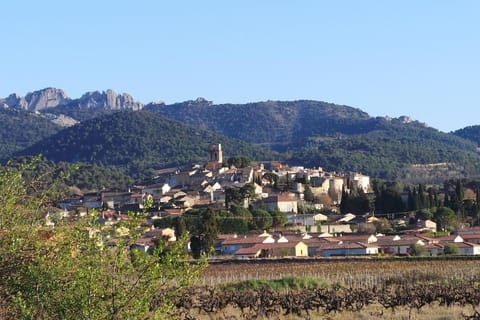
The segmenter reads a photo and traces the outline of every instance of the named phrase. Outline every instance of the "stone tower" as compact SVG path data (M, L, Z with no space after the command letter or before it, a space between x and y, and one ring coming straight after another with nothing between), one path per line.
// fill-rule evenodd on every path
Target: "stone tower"
M209 162L215 162L222 163L223 161L223 156L222 151L221 144L212 144L210 145L209 154Z

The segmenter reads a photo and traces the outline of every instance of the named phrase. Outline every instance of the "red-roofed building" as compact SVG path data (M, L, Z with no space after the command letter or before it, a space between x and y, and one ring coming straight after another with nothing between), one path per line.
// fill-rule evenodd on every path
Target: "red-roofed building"
M371 244L356 242L349 242L345 243L341 242L335 243L326 243L317 245L316 255L327 257L332 256L339 256L362 255L371 255L378 254L379 250L379 246L376 244Z
M232 238L227 239L222 242L221 247L221 254L235 254L239 249L252 247L257 244L264 243L274 243L275 239L271 236L264 237L257 235L247 235L243 236L239 236Z

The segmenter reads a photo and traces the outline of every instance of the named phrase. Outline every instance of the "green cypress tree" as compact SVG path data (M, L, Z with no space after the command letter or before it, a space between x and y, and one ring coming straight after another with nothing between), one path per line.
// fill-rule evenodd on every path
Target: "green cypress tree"
M205 252L209 253L213 253L214 247L214 242L217 238L218 234L218 223L216 217L216 211L212 208L208 208L204 213L202 219L202 237L203 235L202 244Z

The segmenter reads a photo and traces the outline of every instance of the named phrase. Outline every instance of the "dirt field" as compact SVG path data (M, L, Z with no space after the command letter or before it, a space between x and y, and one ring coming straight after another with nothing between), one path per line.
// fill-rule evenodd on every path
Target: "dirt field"
M201 280L202 284L212 285L256 279L276 279L288 276L319 278L331 283L340 283L348 286L361 287L377 285L379 281L383 282L386 278L395 277L406 277L425 274L447 280L471 279L480 276L480 259L467 258L447 259L387 259L340 258L336 259L313 259L295 260L291 259L277 260L256 260L210 263Z
M468 258L445 259L355 259L338 259L263 261L234 261L210 264L199 283L204 288L192 294L193 305L184 319L215 319L219 320L250 319L275 319L279 320L316 319L344 320L349 319L418 319L433 320L480 319L480 314L476 313L480 305L480 260ZM283 290L282 292L266 289L253 289L243 288L241 292L226 292L219 289L222 285L257 279L273 280L291 276L303 278L319 279L325 284L325 288Z

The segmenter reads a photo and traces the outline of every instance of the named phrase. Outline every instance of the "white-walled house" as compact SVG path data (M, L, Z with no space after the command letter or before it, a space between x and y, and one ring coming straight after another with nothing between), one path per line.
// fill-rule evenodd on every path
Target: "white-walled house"
M454 244L459 250L459 255L480 255L480 245L478 244L471 243L465 242L454 242Z
M162 183L164 184L156 184L147 186L142 188L141 193L144 194L150 194L156 199L160 198L162 196L167 193L171 190L171 186L167 183Z
M428 220L418 220L417 223L417 228L421 230L422 231L436 232L437 230L437 225L434 221Z
M298 213L298 200L294 197L290 195L279 194L277 195L273 195L266 198L262 200L263 204L268 211L273 211L277 209L282 212Z
M388 237L378 237L378 244L382 252L387 254L404 255L408 254L411 246L416 244L426 246L425 242L418 238L414 238L402 239L395 240Z
M355 234L351 235L341 235L343 236L332 238L345 243L348 242L352 242L371 243L376 243L378 240L377 236L368 234Z
M316 250L316 255L325 257L336 256L364 255L373 255L378 254L379 250L379 246L376 244L370 244L358 242L347 242L345 243L340 241L336 243L327 243L319 245Z
M353 231L350 224L345 224L347 223L342 224L335 223L331 224L324 224L320 225L320 227L318 231L322 233L334 234L339 233L352 233Z
M370 190L370 177L359 173L352 173L347 176L347 177L358 189L362 189L367 194Z
M250 247L241 248L235 252L235 256L239 259L261 258L282 257L308 257L308 247L302 240L297 242L293 242L267 243L269 244L260 243Z

